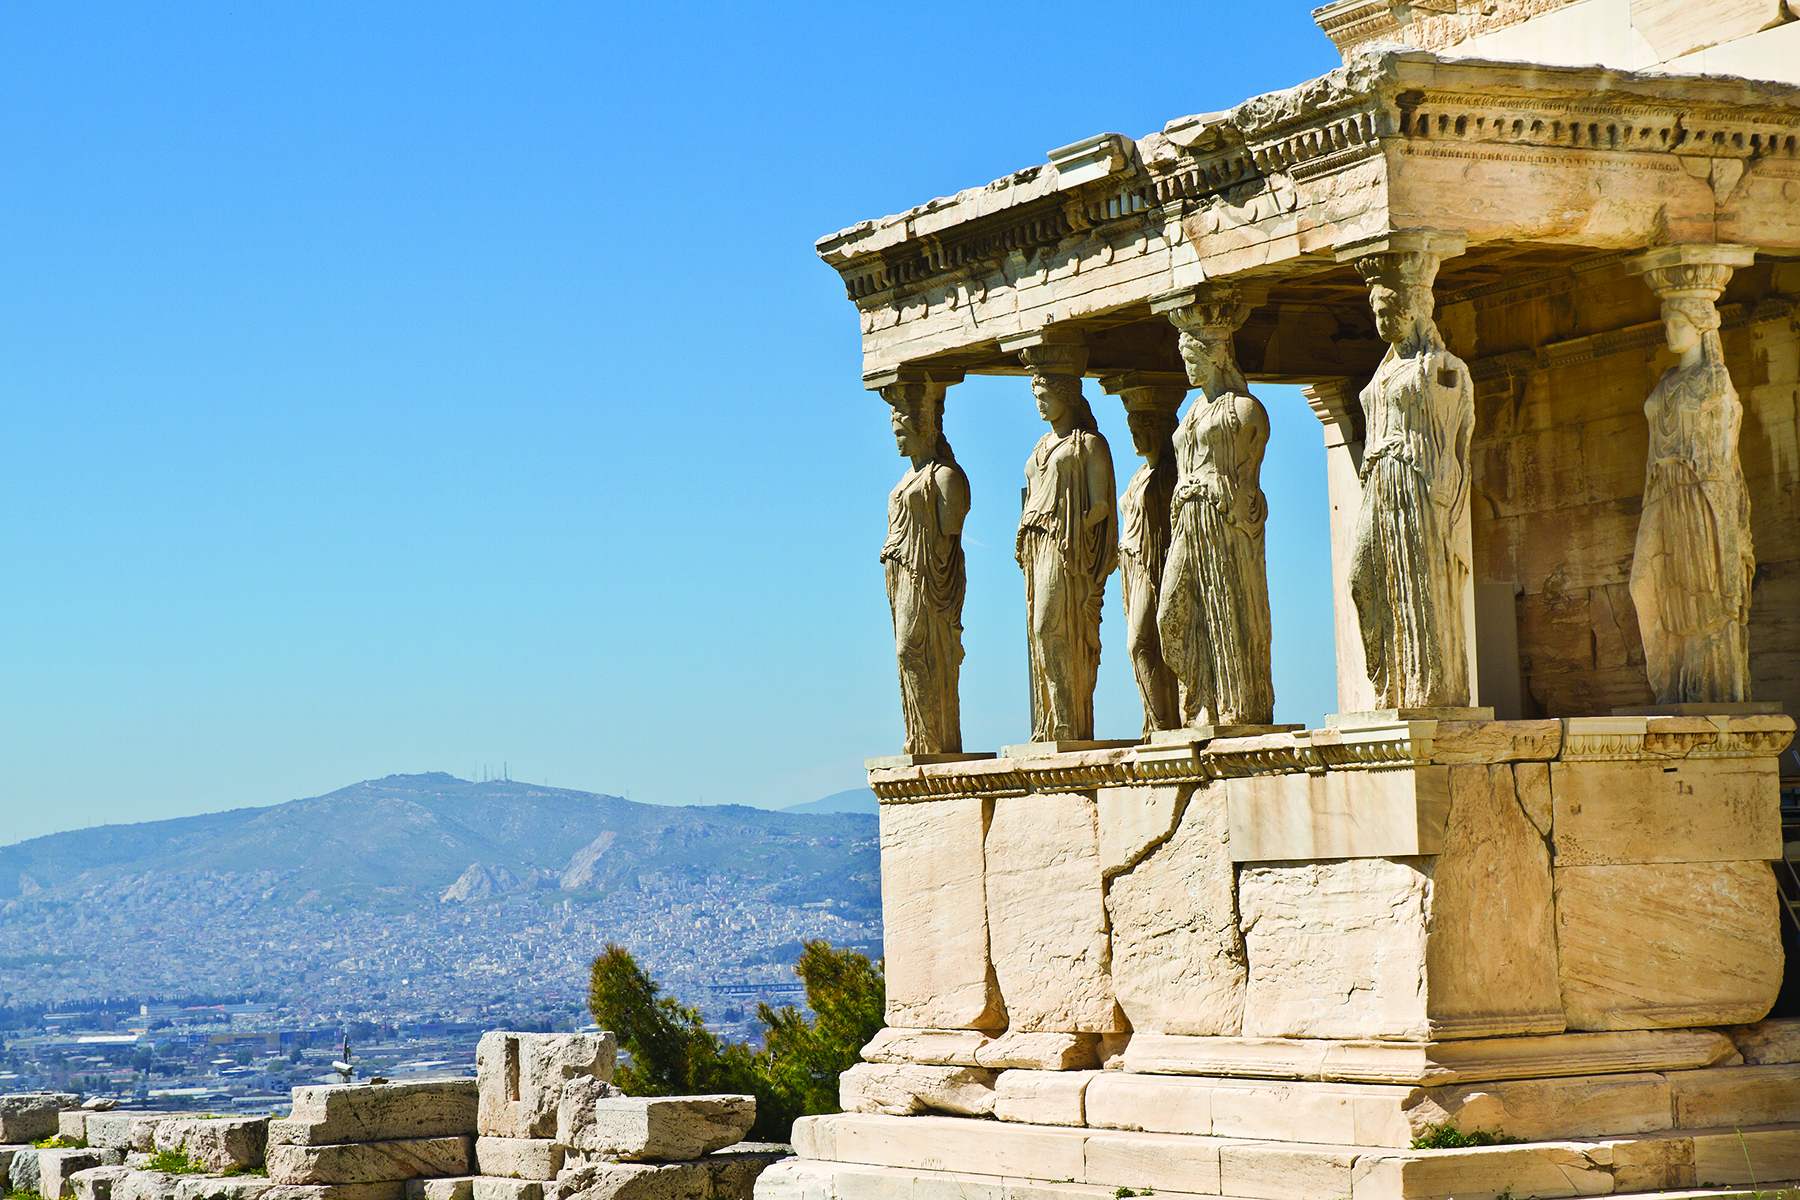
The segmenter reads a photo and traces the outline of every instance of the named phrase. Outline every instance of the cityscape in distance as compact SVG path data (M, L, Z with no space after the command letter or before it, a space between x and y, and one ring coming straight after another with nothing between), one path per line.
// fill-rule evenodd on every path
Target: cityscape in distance
M793 964L808 939L881 955L878 835L874 796L863 788L776 811L738 806L663 806L509 780L470 781L435 772L370 780L310 799L163 821L68 831L0 848L0 1093L59 1088L151 1107L283 1111L292 1085L338 1079L330 1066L348 1036L360 1077L419 1078L472 1073L475 1038L486 1028L571 1029L585 1026L589 964L607 942L625 945L669 996L700 1009L720 1037L757 1041L756 1003L805 1003Z

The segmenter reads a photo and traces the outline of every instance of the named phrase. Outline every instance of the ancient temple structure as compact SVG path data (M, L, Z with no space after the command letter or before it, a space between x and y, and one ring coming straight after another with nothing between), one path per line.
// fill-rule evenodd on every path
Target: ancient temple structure
M1049 152L1049 162L820 241L861 317L866 385L889 399L908 469L893 494L888 575L908 722L905 754L869 762L881 814L889 1026L841 1081L845 1114L801 1120L793 1159L761 1177L760 1200L879 1196L952 1200L1180 1193L1273 1200L1428 1200L1654 1194L1800 1181L1800 1024L1773 1017L1784 984L1781 777L1800 697L1800 19L1782 0L1338 0L1313 14L1345 56L1329 75L1140 137L1100 134ZM1018 553L1030 598L1032 742L978 752L953 727L963 591L959 530L968 499L938 415L968 373L1025 376L1048 430L1030 455ZM1302 383L1328 446L1339 711L1319 730L1271 724L1260 468L1269 433L1257 386ZM1130 618L1107 652L1132 663L1147 709L1141 738L1098 741L1091 706L1096 604L1118 559ZM1095 432L1091 406L1124 401L1142 469Z

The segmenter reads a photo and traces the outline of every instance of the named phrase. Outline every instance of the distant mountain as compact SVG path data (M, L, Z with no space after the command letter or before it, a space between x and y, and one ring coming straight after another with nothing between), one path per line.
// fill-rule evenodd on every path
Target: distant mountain
M814 801L788 806L779 811L790 813L853 813L878 814L878 801L872 790L865 787L835 793Z
M420 890L448 902L481 899L523 886L602 892L635 888L640 877L665 872L696 878L714 872L783 883L782 902L799 903L828 898L854 909L879 912L877 865L871 855L849 856L849 845L875 836L872 810L772 811L741 806L679 807L636 803L616 797L510 781L470 782L440 772L364 781L323 796L202 816L63 832L0 848L0 899L81 891L141 872L272 873L281 879L275 900L329 899L369 888Z

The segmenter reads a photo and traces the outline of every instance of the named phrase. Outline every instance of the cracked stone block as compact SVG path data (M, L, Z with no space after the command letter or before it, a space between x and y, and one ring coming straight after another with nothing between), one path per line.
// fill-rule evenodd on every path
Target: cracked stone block
M75 1172L70 1176L74 1200L112 1200L114 1183L132 1170L121 1164L96 1166Z
M990 1069L906 1064L861 1064L853 1065L839 1077L839 1104L845 1111L876 1113L893 1116L908 1116L931 1111L974 1116L991 1115L995 1097L993 1088L996 1072Z
M74 1094L45 1092L0 1095L0 1144L29 1143L58 1135L59 1127L58 1115L61 1111L78 1108L79 1100Z
M477 1138L475 1144L475 1167L481 1176L545 1180L555 1179L564 1164L566 1147L551 1139L531 1139L482 1136Z
M476 1133L479 1083L471 1078L412 1083L327 1085L294 1088L290 1117L271 1122L268 1141L273 1144L312 1145L466 1136Z
M746 1095L703 1095L676 1097L620 1097L597 1100L594 1123L582 1148L612 1157L633 1161L681 1161L698 1158L742 1141L755 1122L756 1098Z
M208 1173L218 1173L234 1168L258 1168L263 1167L270 1123L266 1116L165 1121L156 1126L154 1137L156 1151L184 1151L191 1162L204 1167Z
M350 1184L398 1181L418 1177L469 1175L470 1171L469 1139L463 1136L315 1146L270 1145L267 1162L271 1182L287 1184Z
M492 1031L483 1035L477 1046L478 1107L476 1132L484 1137L549 1138L557 1133L558 1109L571 1082L581 1080L611 1084L616 1060L616 1040L611 1032L583 1034ZM591 1090L591 1083L575 1084L578 1089Z

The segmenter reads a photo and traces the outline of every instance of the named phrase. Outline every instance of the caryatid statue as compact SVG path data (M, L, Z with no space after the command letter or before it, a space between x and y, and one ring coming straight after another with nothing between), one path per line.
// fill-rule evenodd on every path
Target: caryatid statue
M892 424L899 452L912 463L889 496L887 537L880 552L893 619L905 731L904 754L952 754L961 752L958 680L963 653L961 616L966 580L961 531L970 506L969 484L942 432L945 386L941 383L899 382L879 389L892 408Z
M1266 410L1250 393L1235 356L1232 336L1250 310L1235 291L1220 286L1198 301L1171 311L1189 381L1199 391L1172 435L1178 474L1172 499L1171 548L1161 587L1158 617L1163 656L1179 680L1182 725L1266 725L1272 721L1271 632L1264 535L1268 504L1260 487L1260 467L1270 434Z
M1644 405L1649 431L1646 481L1630 577L1630 593L1637 611L1649 682L1658 704L1747 702L1753 699L1747 648L1753 565L1749 501L1738 453L1742 408L1723 359L1716 302L1736 265L1748 265L1754 257L1750 247L1679 245L1650 250L1637 264L1660 299L1668 347L1680 360L1663 374Z
M1100 654L1100 630L1105 580L1117 563L1118 531L1111 454L1080 388L1087 352L1081 347L1055 343L1021 350L1021 360L1033 371L1031 387L1041 416L1052 427L1036 445L1025 467L1026 488L1015 553L1025 576L1034 742L1093 739L1094 731L1093 696Z
M1171 437L1177 423L1179 406L1188 388L1179 382L1155 380L1152 372L1135 372L1103 381L1103 387L1122 396L1135 451L1144 461L1119 498L1119 564L1127 627L1127 644L1144 711L1144 735L1175 728L1181 723L1177 680L1163 657L1158 621L1159 596L1170 543L1171 503L1177 476L1176 456Z
M1357 613L1368 675L1380 708L1465 707L1471 700L1468 641L1470 446L1474 421L1473 385L1466 363L1448 351L1433 318L1435 303L1432 286L1441 256L1428 235L1395 235L1388 248L1357 258L1355 267L1368 283L1377 332L1391 346L1360 398L1366 418L1361 474L1362 493L1350 560L1350 589ZM1462 239L1456 238L1450 252L1460 253Z

